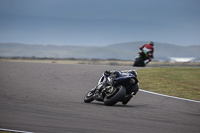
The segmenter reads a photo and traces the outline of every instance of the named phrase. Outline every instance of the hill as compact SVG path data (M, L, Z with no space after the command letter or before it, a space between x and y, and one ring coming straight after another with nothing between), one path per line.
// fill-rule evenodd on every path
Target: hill
M112 59L133 60L137 53L138 53L139 49L140 46L146 43L147 42L128 42L126 43L122 43L114 44L102 47L88 46L66 46L44 45L32 45L28 44L12 43L0 43L0 56L3 57L41 57L60 58L86 58L93 59L91 58L104 59ZM170 57L193 57L200 58L200 54L199 53L200 49L200 45L190 46L180 46L171 44L155 42L155 60L167 60L169 56Z

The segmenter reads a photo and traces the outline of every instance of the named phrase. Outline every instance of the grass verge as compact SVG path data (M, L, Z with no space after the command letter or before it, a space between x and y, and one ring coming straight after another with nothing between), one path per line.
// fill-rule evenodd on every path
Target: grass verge
M179 68L174 67L172 68L155 68L141 69L137 71L138 73L138 79L140 83L140 88L146 90L154 92L183 98L200 101L200 80L199 82L200 76L200 68L190 68L192 67L186 68L183 67Z
M104 65L121 66L131 66L133 65L133 61L129 60L116 60L112 59L108 60L94 59L53 59L49 58L44 59L34 58L24 59L18 58L14 59L10 58L0 58L0 61L20 62L24 62L39 63L49 63L66 64L80 64L97 65ZM169 62L165 61L165 62L156 61L152 61L146 66L151 67L200 67L200 62Z

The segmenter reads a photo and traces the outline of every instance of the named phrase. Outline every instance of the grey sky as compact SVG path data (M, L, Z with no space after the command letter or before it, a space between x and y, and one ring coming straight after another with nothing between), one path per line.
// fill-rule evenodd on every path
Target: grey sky
M43 44L66 45L87 45L102 46L116 43L138 41L148 41L163 42L186 46L189 45L200 44L200 0L0 0L0 42L13 42L33 44Z

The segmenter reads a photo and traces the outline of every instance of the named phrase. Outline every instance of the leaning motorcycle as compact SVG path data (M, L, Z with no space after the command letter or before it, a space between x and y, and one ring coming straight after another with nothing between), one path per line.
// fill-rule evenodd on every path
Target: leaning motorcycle
M139 55L135 60L133 64L133 66L141 67L145 67L147 65L143 62L147 59L149 59L147 57L147 53L145 51L141 51L139 54Z
M138 90L134 90L136 85L138 85L138 81L137 78L132 75L128 76L119 77L115 79L113 83L109 83L112 81L111 76L108 77L103 74L102 73L102 77L99 79L98 84L95 88L92 89L85 95L84 100L85 103L89 103L93 101L94 100L102 102L104 102L104 104L108 106L112 106L119 102L122 102L122 104L126 105L130 100L132 97L132 93L135 91L137 92Z

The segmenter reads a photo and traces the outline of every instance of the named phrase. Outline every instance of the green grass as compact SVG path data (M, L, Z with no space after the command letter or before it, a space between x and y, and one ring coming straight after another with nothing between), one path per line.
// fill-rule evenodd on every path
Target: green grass
M140 85L140 88L146 90L155 92L168 95L173 96L190 99L200 101L200 68L150 68L146 69L141 69L137 71L138 73L138 77Z
M2 131L0 131L0 133L14 133L14 132Z

